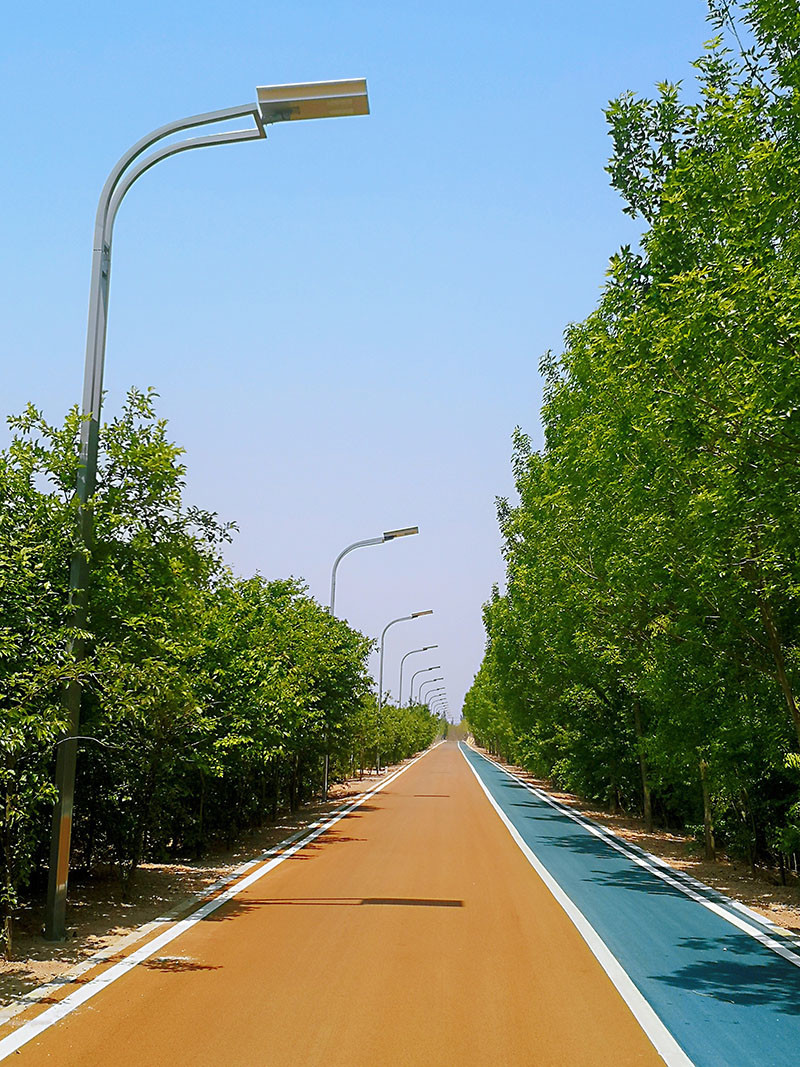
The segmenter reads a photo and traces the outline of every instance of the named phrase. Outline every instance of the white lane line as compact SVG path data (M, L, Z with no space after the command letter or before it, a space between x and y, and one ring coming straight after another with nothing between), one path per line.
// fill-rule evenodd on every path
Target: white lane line
M352 811L385 788L438 745L434 745L411 761L373 789L365 793L330 817L311 824L309 832L299 831L263 855L272 857L243 879L200 907L189 916L178 921L166 931L51 1007L35 1018L24 1023L16 1030L0 1041L0 1061L39 1035L138 965L159 952L165 946L239 894L318 837ZM291 847L282 851L283 845L293 841Z
M642 850L640 855L630 849L609 830L574 812L541 790L528 784L521 778L482 754L475 753L545 802L636 864L750 936L795 966L800 967L800 958L799 954L720 904L697 891L663 865L657 858ZM737 908L767 926L774 926L742 905ZM692 878L697 886L709 892L715 891ZM737 902L731 901L731 905L735 907Z
M668 1067L695 1067L691 1061L594 928L526 843L514 825L498 804L463 750L459 747L462 755L489 801L505 825L517 845L558 903L567 915L629 1008L644 1032Z

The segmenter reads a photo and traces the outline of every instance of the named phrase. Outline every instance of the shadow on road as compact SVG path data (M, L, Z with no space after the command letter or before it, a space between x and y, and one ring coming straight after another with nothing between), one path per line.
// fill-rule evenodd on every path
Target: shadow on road
M277 898L245 899L232 901L217 911L205 917L204 922L224 921L236 918L241 915L265 907L324 907L389 906L439 908L464 908L464 901L460 899L401 897L372 897L368 898L346 897L336 898L332 897L294 898Z
M155 957L145 960L142 964L146 969L170 973L176 973L217 970L221 969L221 965L217 965L201 963L188 957Z
M677 947L697 957L670 974L650 975L653 979L666 985L720 1001L748 1007L768 1008L779 1014L800 1016L800 969L770 956L769 951L745 934L735 934L714 938L682 938Z
M733 931L729 934L705 937L685 936L674 943L675 952L668 952L662 960L664 972L647 976L652 980L686 993L724 1003L770 1011L779 1015L800 1016L800 969L746 933ZM688 900L683 892L626 857L566 815L533 796L524 786L514 780L502 780L492 785L503 791L504 802L510 808L523 809L514 819L519 827L535 824L535 839L529 842L545 864L549 865L548 851L553 849L587 859L588 863L577 869L566 867L586 885L655 897ZM621 896L618 905L621 912L635 914L636 905ZM666 974L668 961L677 965Z

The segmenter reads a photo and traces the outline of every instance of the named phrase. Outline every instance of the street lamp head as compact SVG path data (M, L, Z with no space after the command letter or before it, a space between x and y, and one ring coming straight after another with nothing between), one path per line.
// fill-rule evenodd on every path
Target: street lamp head
M434 614L432 609L422 611L416 612L411 614L410 618L416 618L427 615Z
M429 646L425 646L419 651L424 651L433 649L438 648L438 644L434 644L436 645Z
M368 114L369 108L366 79L354 79L257 87L257 100L263 123L268 124L283 121L359 115Z
M383 533L383 540L387 541L401 537L419 534L419 528L415 525L414 527L404 528L394 530Z

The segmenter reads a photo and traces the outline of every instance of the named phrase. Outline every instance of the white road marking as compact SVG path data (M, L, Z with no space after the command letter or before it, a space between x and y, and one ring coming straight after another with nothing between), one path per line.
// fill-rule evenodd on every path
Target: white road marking
M640 855L608 829L573 811L541 790L530 785L518 776L480 753L475 753L519 783L526 789L595 836L630 860L750 936L795 966L800 967L800 955L730 911L724 906L697 892L687 881L708 892L714 892L711 888L687 875L678 876L658 858L642 850ZM780 928L740 903L730 900L731 906L742 912L755 921L778 932Z
M441 741L418 756L373 789L361 795L357 799L333 814L296 833L263 854L272 858L257 866L249 875L204 904L189 916L176 922L166 931L31 1020L24 1023L0 1041L0 1060L4 1059L35 1038L138 965L156 954L168 944L246 889L322 834L345 816L382 790L441 743ZM260 861L251 861L248 867Z
M629 1008L644 1032L668 1067L695 1067L691 1061L594 928L530 848L498 804L465 753L459 746L462 756L491 804L505 825L515 842L558 903L567 915Z

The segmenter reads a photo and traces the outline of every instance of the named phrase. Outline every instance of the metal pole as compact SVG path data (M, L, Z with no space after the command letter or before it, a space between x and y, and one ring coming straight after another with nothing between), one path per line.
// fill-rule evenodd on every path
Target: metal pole
M384 543L385 536L380 537L372 538L355 542L343 549L336 558L332 567L330 589L330 603L329 610L331 614L334 614L335 595L336 587L336 573L340 562L345 555L358 548Z
M378 744L377 747L377 770L380 774L381 718L383 698L383 671L385 636L389 628L399 622L412 620L422 616L433 614L433 610L429 609L424 611L412 613L411 615L397 618L391 621L385 626L380 639L379 672L377 721Z
M425 686L435 684L433 683L444 680L442 676L438 678L429 679L420 683L418 694L418 699L422 700L422 691ZM441 687L438 689L432 690L430 696L434 693L443 692L445 687Z
M380 640L379 665L378 703L377 712L377 773L381 774L380 754L381 734L382 696L384 654L385 642L385 636L389 628L397 623L404 621L409 621L415 616L409 615L390 621L383 629Z
M398 694L398 703L402 705L402 692L403 670L404 662L409 656L432 649L438 648L438 644L431 646L425 646L419 649L412 650L408 652L402 657L400 665L399 687Z
M92 518L91 499L95 490L109 296L112 234L116 213L125 195L137 178L162 159L189 149L264 138L266 134L256 103L180 119L157 129L136 143L114 166L101 193L96 217L91 277L80 440L80 454L76 488L78 500L77 516L80 547L70 560L69 599L72 626L79 632L87 631L92 539ZM58 746L55 775L58 798L53 811L45 934L49 940L63 940L66 934L66 904L77 748L75 738L79 729L82 692L81 681L73 679L66 692L67 733ZM180 131L245 116L254 118L255 128L188 139L163 146L133 165L154 143ZM68 649L76 663L86 658L84 638L74 638Z
M422 674L434 669L441 669L441 665L436 665L431 667L421 669L416 672L412 675L410 687L410 698L409 703L413 702L413 689L414 681L418 675ZM419 692L418 695L419 698Z
M357 548L383 543L386 537L382 536L355 542L343 549L336 558L333 565L331 575L329 611L332 616L334 613L336 582L336 574L339 563L345 555ZM324 780L323 797L327 801L328 796L329 758L329 742L327 722L326 721L325 738Z
M418 534L419 527L408 527L384 532L381 536L354 542L341 551L334 561L331 574L330 599L329 613L334 614L336 583L336 575L339 563L345 555L358 548L380 544L403 537Z
M330 615L334 614L336 583L336 575L339 563L345 555L358 548L379 544L402 537L418 533L418 527L409 527L385 532L379 537L362 540L352 543L342 550L336 558L333 565L331 575L329 609ZM328 727L326 721L325 738L324 783L324 799L327 800L328 794L329 760L329 740Z

